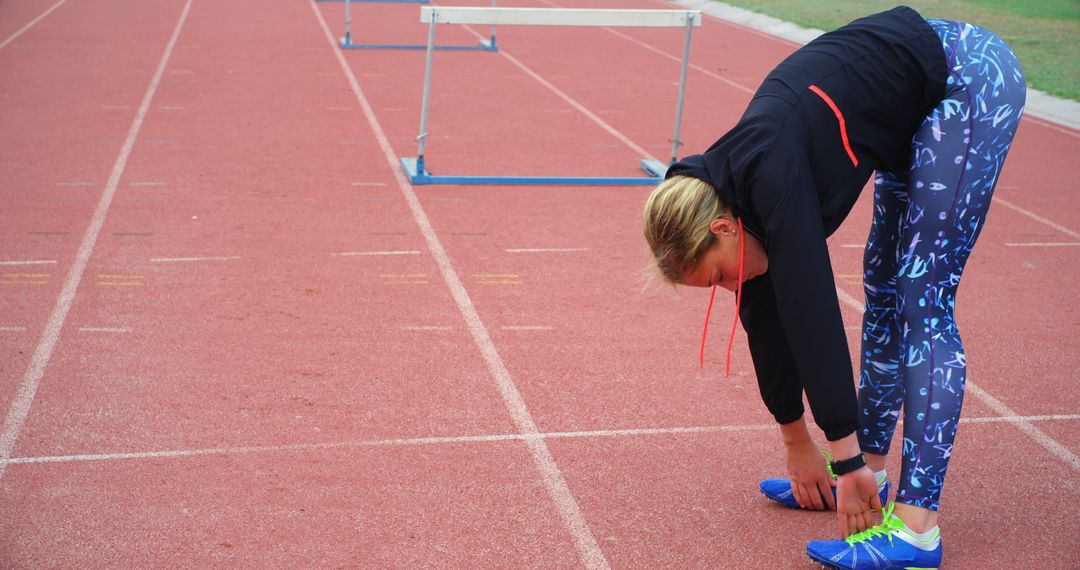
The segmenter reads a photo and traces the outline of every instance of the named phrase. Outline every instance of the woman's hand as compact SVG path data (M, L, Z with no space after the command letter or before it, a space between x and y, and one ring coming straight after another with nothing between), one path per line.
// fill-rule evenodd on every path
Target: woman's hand
M882 507L878 491L877 482L872 470L865 466L855 471L840 476L837 482L837 502L838 522L841 538L845 538L857 532L861 532L874 525L872 512L882 512Z
M813 510L835 510L834 500L831 488L835 483L827 471L826 461L816 444L808 440L794 444L786 444L788 472L794 496L799 505L804 509Z

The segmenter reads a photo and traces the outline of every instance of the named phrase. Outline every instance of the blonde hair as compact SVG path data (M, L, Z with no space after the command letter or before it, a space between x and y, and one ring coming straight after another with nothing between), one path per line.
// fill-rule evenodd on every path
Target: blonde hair
M712 220L722 217L728 212L728 208L719 198L713 187L705 181L690 176L673 176L660 184L653 190L644 207L644 235L663 279L672 284L677 284L685 274L695 266L714 243L716 238L708 228Z

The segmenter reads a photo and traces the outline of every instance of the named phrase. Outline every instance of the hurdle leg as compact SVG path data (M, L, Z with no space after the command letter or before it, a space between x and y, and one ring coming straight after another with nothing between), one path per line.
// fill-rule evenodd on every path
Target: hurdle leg
M688 14L686 29L679 87L676 111L671 163L677 162L679 147L681 144L680 136L681 128L681 121L683 112L685 91L687 79L688 65L691 40L693 19Z
M494 24L491 26L490 41L486 42L481 40L481 44L487 49L493 51L497 49L496 42L496 27ZM492 0L491 4L493 8L496 7L496 0Z
M351 0L345 0L345 16L344 35L341 39L341 47L348 47L352 44L351 39Z
M427 133L427 124L431 83L432 63L437 19L432 17L429 27L425 64L425 71L419 134L417 138L418 142L418 151L415 169L418 176L426 175L426 170L424 162Z

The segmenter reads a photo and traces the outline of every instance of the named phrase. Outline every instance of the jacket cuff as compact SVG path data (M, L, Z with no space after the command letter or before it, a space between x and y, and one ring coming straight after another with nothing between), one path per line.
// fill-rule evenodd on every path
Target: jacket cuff
M773 413L774 417L777 423L781 425L789 424L798 420L804 416L804 409L800 400L798 407Z
M858 429L859 425L857 421L850 421L827 426L821 426L828 441L835 441L841 439L850 435Z

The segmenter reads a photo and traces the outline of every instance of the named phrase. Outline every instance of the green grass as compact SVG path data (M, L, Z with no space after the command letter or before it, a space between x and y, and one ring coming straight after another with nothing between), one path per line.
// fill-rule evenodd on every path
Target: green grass
M993 30L1009 43L1020 59L1030 86L1057 96L1080 101L1080 6L1080 0L910 0L904 3L914 8L927 18L936 17L970 22ZM831 30L859 17L894 7L898 2L894 0L837 0L819 1L797 0L722 0L727 3L789 21L802 26Z

